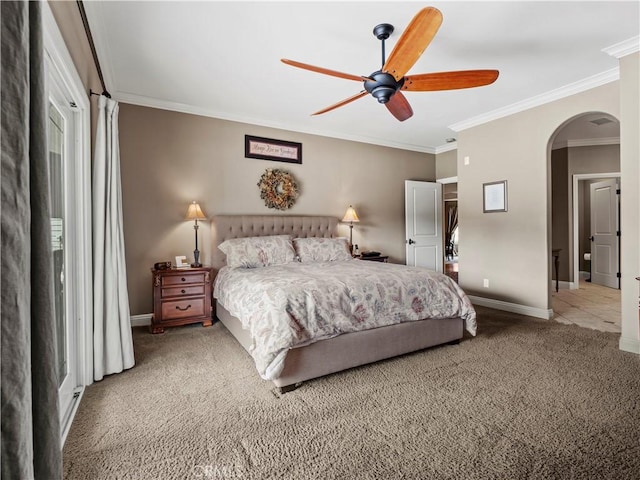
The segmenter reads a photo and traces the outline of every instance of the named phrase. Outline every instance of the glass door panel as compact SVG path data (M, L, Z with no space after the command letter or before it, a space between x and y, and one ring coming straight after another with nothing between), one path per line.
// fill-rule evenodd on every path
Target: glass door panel
M70 188L68 184L68 175L73 153L73 114L69 105L60 94L53 89L49 104L48 127L49 177L50 197L50 214L54 293L54 312L56 328L57 366L61 421L69 414L73 401L74 389L76 385L75 350L75 326L73 322L74 314L71 283L73 259L69 253L72 245L68 221L68 211L72 211Z
M49 173L51 212L51 223L54 290L54 303L57 339L57 353L58 387L60 387L67 376L68 370L66 335L67 330L65 318L64 257L64 183L63 164L64 142L64 118L54 105L50 103L49 114Z

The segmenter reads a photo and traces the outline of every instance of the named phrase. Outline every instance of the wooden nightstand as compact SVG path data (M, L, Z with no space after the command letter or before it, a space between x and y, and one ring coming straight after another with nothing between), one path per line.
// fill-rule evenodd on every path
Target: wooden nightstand
M361 260L372 261L379 262L388 263L388 258L390 258L386 255L369 256L365 256L359 255L357 258Z
M156 270L152 268L154 300L154 311L150 327L151 333L163 333L165 327L179 326L194 323L200 323L204 326L212 326L212 314L211 305L212 291L211 287L212 281L212 273L211 268L205 267L195 268Z

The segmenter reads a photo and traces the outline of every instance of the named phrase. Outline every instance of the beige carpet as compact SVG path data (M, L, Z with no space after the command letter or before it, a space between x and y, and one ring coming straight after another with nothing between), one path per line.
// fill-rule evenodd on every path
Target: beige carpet
M640 479L640 357L617 350L618 335L479 308L479 337L464 339L460 345L436 348L307 382L297 390L280 397L271 384L259 379L251 360L220 323L208 328L193 326L168 330L164 335L151 335L141 328L134 331L137 366L127 372L106 378L87 389L64 449L64 472L67 479L487 479L555 478Z

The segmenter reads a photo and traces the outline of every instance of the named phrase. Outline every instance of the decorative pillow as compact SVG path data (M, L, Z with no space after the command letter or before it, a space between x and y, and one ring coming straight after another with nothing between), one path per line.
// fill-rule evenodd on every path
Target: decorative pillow
M228 266L234 268L250 268L265 267L271 265L277 265L289 263L295 260L296 255L290 235L279 235L277 236L267 236L238 238L226 240L218 247L222 252L226 254Z
M333 238L320 238L311 237L307 238L294 238L293 243L296 251L299 257L301 262L313 262L336 261L352 260L348 245L347 239L343 237Z

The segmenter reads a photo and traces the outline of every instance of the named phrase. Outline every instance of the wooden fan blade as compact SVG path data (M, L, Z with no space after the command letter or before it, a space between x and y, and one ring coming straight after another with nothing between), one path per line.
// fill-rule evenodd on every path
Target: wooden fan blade
M405 96L398 90L390 99L385 105L394 117L400 121L404 121L409 118L413 115L412 109Z
M449 90L469 88L488 85L496 81L499 75L499 71L495 70L469 70L467 71L460 71L432 73L412 75L406 77L402 90L413 91L432 91Z
M353 75L307 64L287 59L280 59L283 63L299 68L340 78L362 82L368 79L368 77Z
M354 101L368 94L368 93L365 89L357 94L321 110L314 113L311 115L317 115L325 113L345 105Z
M415 63L430 43L438 30L442 22L442 15L440 11L433 7L428 7L419 11L414 17L396 44L394 49L383 66L382 71L393 75L398 82L405 74Z

